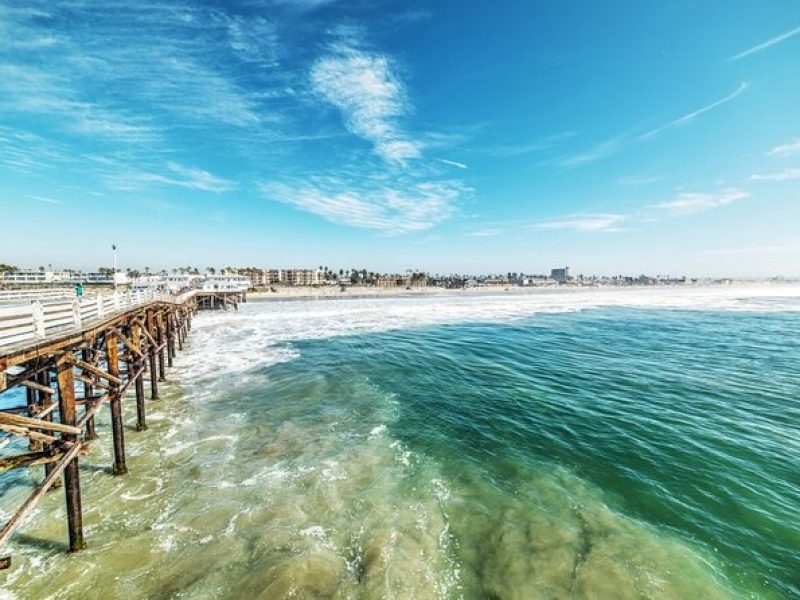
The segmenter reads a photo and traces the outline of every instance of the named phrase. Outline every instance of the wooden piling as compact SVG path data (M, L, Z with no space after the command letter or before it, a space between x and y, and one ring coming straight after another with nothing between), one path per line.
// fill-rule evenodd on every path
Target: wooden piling
M143 374L141 370L144 366L144 362L141 351L142 347L142 330L141 325L138 321L134 321L131 326L131 336L133 345L140 353L139 358L129 368L129 373L134 371L138 372L135 383L136 402L137 410L137 431L143 431L147 429Z
M176 329L178 345L178 351L183 351L184 333L184 321L181 309L176 314Z
M77 454L73 457L64 468L64 483L70 552L75 552L84 548L85 544L83 537L80 477ZM75 384L71 352L66 352L57 359L56 366L60 420L63 425L75 426L77 419L75 399ZM81 444L78 437L75 433L61 433L62 439L77 445Z
M166 345L166 337L162 313L158 313L156 316L156 322L158 335L157 337L158 345L159 381L166 381L165 372L165 353L164 349Z
M168 312L165 316L165 324L167 339L167 367L172 368L174 363L175 349L175 338L174 316Z
M26 387L26 404L28 408L28 415L32 417L34 416L34 408L36 404L36 392L33 388ZM29 443L29 450L34 451L41 449L41 443L38 442L30 438Z
M38 379L38 383L44 388L50 389L50 372L48 367L39 372ZM52 394L40 390L38 396L39 404L46 406L53 403ZM45 480L50 475L55 468L54 464L45 464L44 468ZM61 486L61 479L55 478L49 489L56 489ZM52 452L52 445L48 444L44 444L41 446L44 451ZM42 417L44 420L51 421L53 420L52 412L49 412Z
M94 417L90 417L86 422L86 431L85 438L88 442L98 438L96 431ZM83 382L84 393L84 397L91 397L94 393L94 389L92 385L85 382ZM89 349L82 349L81 354L82 360L89 362L91 358Z
M112 380L110 384L110 410L111 414L114 456L114 462L112 470L114 475L122 475L127 473L127 468L125 462L124 433L121 404L120 384ZM112 329L106 333L106 356L108 373L114 378L118 378L119 372L119 355L116 334Z
M147 315L145 322L145 331L147 332L148 344L148 369L150 377L151 400L155 400L159 399L158 390L158 379L156 363L157 361L157 336L154 335L155 330L153 316L151 313Z

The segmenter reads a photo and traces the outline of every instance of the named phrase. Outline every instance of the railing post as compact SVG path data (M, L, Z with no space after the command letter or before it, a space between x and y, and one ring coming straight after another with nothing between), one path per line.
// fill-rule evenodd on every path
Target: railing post
M97 316L98 318L102 318L105 313L104 306L104 302L102 294L98 293L96 296Z
M34 335L36 339L41 339L45 337L45 331L46 333L45 325L43 308L39 300L34 300L31 302L32 308L32 318L34 330Z
M120 295L118 291L114 291L112 295L113 305L115 312L118 312L121 308L121 302Z
M77 328L81 328L82 324L80 300L76 298L72 303L73 315L73 325Z

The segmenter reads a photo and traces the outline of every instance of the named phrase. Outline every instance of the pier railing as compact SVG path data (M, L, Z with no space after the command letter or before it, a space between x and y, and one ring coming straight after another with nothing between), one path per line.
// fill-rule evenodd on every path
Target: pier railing
M61 287L59 288L27 289L0 290L0 303L12 301L25 301L34 299L47 300L67 298L71 298L75 296L74 288L68 287Z
M29 303L0 309L0 348L43 340L54 333L65 333L72 329L80 330L95 321L99 321L124 312L136 306L155 301L182 304L198 292L192 290L178 296L169 293L151 290L142 290L91 295L67 300L50 300L27 297Z

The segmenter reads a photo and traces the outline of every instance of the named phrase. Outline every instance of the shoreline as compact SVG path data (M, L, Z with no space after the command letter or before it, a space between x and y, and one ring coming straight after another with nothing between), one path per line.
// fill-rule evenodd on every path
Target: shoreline
M276 287L274 291L255 291L247 292L247 302L261 302L303 300L319 300L391 298L473 297L478 296L517 296L563 294L660 291L667 293L682 291L753 289L779 289L797 286L791 282L781 283L773 282L739 282L731 284L698 284L663 286L554 286L532 287L510 286L476 287L457 289L430 287L421 287L408 289L380 288L368 286L349 286L345 291L341 291L338 286L304 287Z

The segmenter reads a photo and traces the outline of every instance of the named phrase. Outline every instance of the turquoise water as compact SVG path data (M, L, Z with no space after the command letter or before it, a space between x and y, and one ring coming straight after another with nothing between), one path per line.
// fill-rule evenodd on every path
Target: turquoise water
M745 314L613 309L574 314L542 315L511 325L456 325L299 343L300 359L269 369L272 389L296 385L313 373L314 385L356 387L368 382L377 396L392 395L397 403L397 415L387 430L413 452L435 459L446 479L468 490L478 479L500 497L538 493L528 487L541 473L574 478L615 511L652 527L653 534L685 542L705 558L732 590L779 596L800 596L800 318L795 314ZM452 533L475 544L458 559L476 562L473 585L480 588L480 558L470 555L495 542L493 534L505 517L486 514L485 538L472 539L475 532L461 532L455 520ZM459 507L467 524L484 508L479 498L475 504ZM576 550L576 571L588 559ZM523 504L518 521L509 527L525 527ZM591 554L592 534L587 534L585 553ZM560 502L574 503L567 488Z
M63 499L48 495L39 518L10 547L15 561L4 587L16 597L284 598L800 598L800 315L793 300L763 298L717 310L682 310L600 305L573 312L551 312L519 300L405 300L249 304L238 314L199 315L187 352L180 355L162 402L150 404L150 431L128 435L130 476L109 477L110 440L102 439L82 465L88 550L69 557L63 554ZM16 479L3 487L7 498L27 488Z

